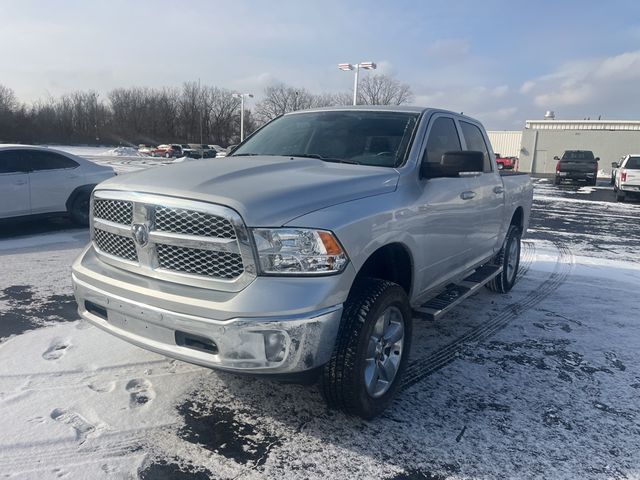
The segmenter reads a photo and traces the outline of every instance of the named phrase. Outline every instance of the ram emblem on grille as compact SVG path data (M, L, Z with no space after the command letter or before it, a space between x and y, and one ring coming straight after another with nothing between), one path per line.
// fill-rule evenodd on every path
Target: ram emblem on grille
M143 224L133 224L132 229L133 235L136 242L141 248L147 245L149 239L149 235L147 226Z

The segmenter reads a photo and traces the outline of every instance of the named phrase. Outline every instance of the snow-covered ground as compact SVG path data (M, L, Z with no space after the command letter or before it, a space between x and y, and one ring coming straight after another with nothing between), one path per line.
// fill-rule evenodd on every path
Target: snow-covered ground
M316 387L281 384L209 370L159 356L127 344L76 318L68 267L88 239L87 231L58 225L34 235L7 234L0 238L0 474L5 478L243 478L373 478L394 479L523 478L640 478L640 323L637 312L640 277L640 204L613 204L608 186L586 191L571 187L560 188L538 181L530 236L524 243L520 282L508 296L481 292L435 323L415 319L415 343L402 394L385 416L369 422L327 410Z

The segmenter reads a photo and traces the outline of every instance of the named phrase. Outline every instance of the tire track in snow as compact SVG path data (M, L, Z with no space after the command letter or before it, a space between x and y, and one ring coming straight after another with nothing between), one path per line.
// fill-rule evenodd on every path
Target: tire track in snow
M558 252L558 258L553 272L541 285L530 293L521 301L509 306L494 318L476 327L461 337L430 355L411 362L406 369L401 389L406 390L455 360L466 346L472 343L482 342L492 336L526 311L534 307L555 291L565 281L572 269L574 261L572 253L564 243L554 242Z
M108 458L123 457L129 455L139 455L149 440L148 433L167 427L169 425L163 425L141 429L129 432L104 433L79 445L77 441L51 442L42 442L38 444L23 444L3 446L0 456L0 471L12 473L30 471L40 471L63 465L75 465L80 463L101 462ZM10 453L13 449L16 453Z

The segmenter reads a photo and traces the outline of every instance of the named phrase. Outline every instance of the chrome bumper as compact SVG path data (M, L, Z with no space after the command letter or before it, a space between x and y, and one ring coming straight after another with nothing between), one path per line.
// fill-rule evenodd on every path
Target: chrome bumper
M318 279L309 285L305 296L298 283L296 290L285 288L291 280L282 281L272 278L259 279L275 291L266 293L273 296L277 290L284 306L287 302L293 309L288 313L282 308L267 310L258 315L247 312L251 316L235 315L228 311L224 313L216 309L194 308L201 299L181 297L182 301L165 303L155 300L150 292L165 299L172 296L162 292L167 287L143 289L132 284L129 289L121 288L122 279L105 277L98 269L92 249L88 247L74 263L72 279L80 316L109 333L138 346L177 359L212 368L263 374L281 374L301 372L323 365L329 360L335 343L342 313L342 301L326 306L321 304L315 294L322 295L331 303L341 296L336 294L344 289L343 284L352 281L352 271L339 276ZM261 282L256 281L240 294L255 298ZM317 307L301 312L297 303L304 298ZM233 300L227 297L224 302L211 302L221 307ZM127 277L133 274L122 272Z

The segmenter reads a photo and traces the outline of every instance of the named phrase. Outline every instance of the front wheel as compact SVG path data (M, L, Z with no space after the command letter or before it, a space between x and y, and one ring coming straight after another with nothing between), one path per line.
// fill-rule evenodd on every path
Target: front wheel
M502 272L485 285L489 290L500 293L507 293L512 289L516 282L520 259L521 243L521 233L518 227L510 225L503 247L494 259L492 263L503 268Z
M321 379L321 388L324 397L330 407L341 409L348 413L370 419L378 415L390 404L397 392L407 363L411 344L412 330L412 317L408 299L404 290L397 284L383 280L371 278L363 278L356 283L345 304L339 332L331 359L323 368Z

